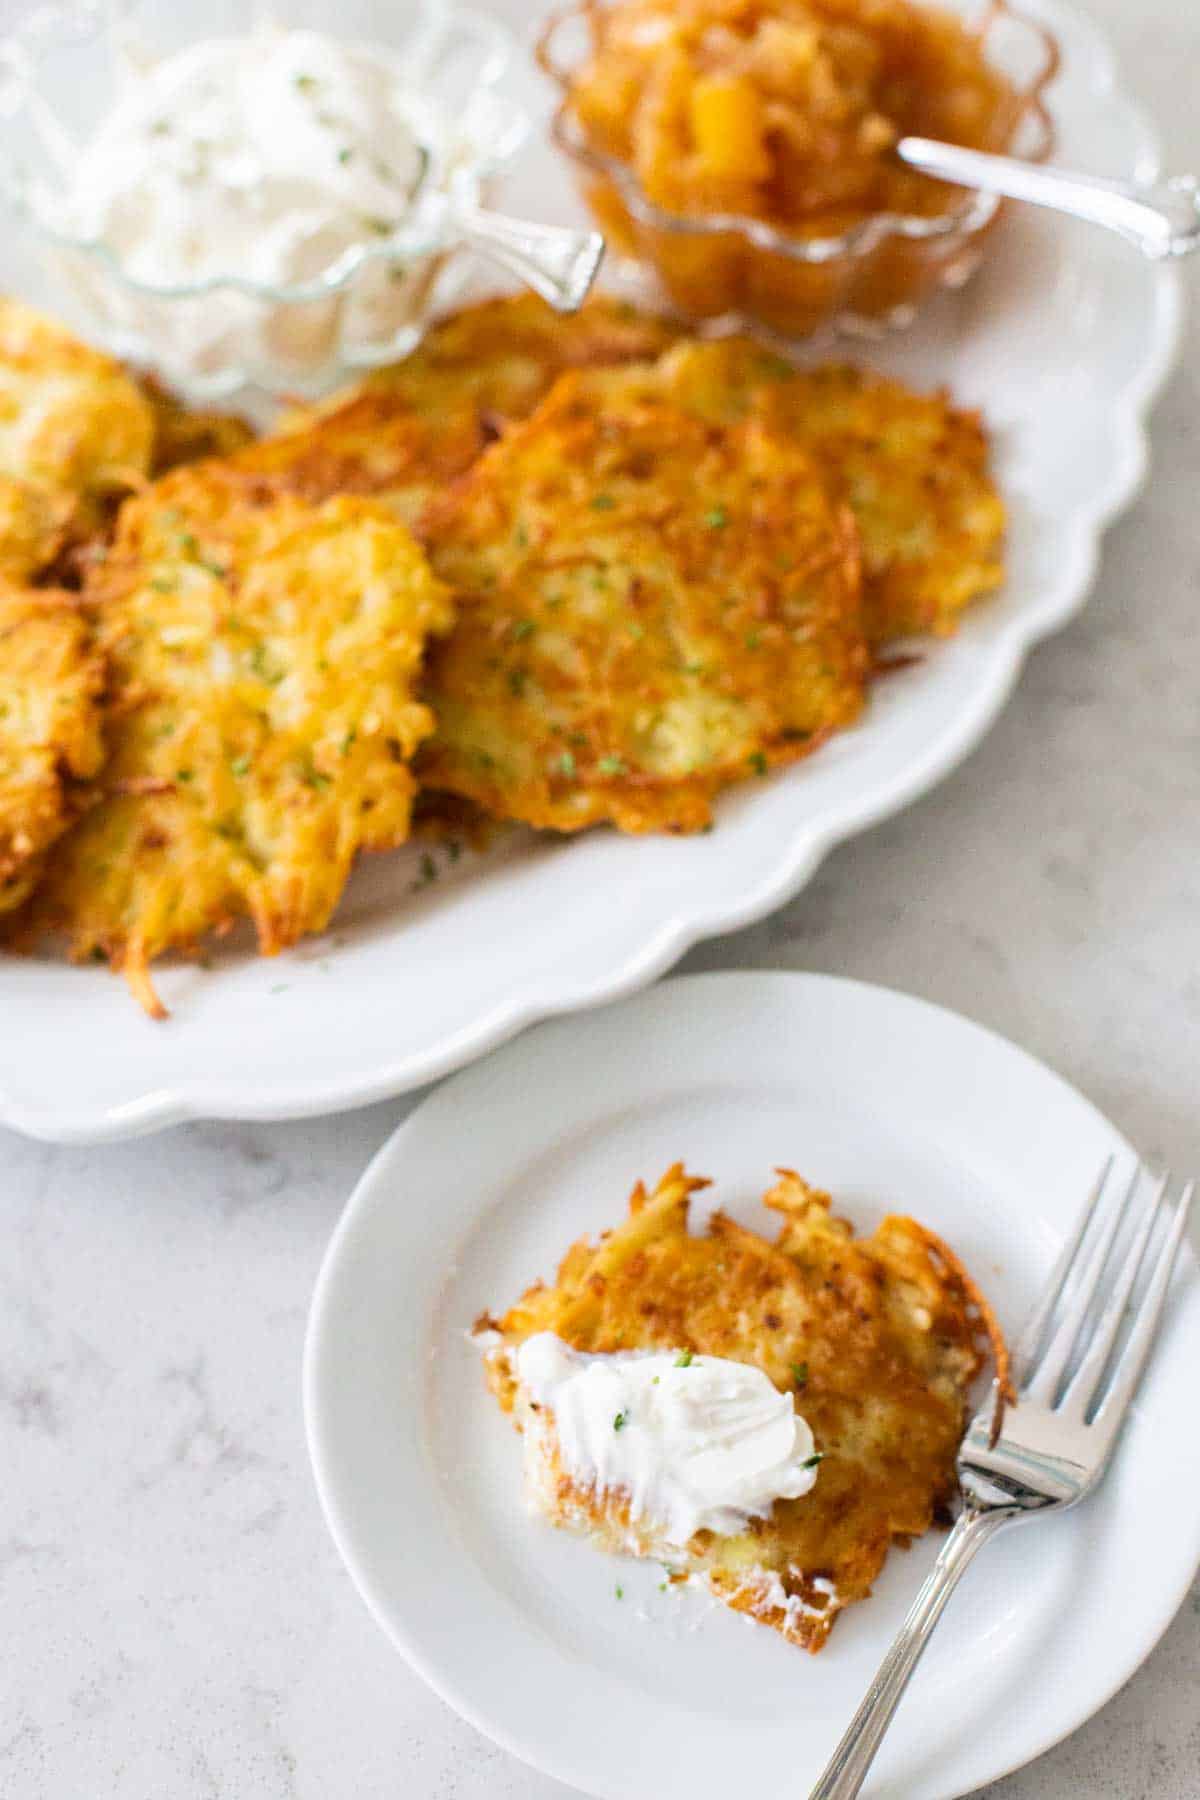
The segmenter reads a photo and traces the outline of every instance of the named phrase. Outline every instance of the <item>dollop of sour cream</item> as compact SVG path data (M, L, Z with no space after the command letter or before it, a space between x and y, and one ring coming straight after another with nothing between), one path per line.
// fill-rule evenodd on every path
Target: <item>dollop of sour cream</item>
M146 283L171 284L233 273L277 285L304 282L319 274L350 246L392 230L408 210L422 168L414 100L387 56L311 31L266 26L243 37L204 40L155 63L130 67L112 109L82 153L65 207L72 228L107 242L128 272Z
M565 1471L582 1485L627 1496L632 1521L651 1524L666 1544L683 1547L698 1529L727 1535L743 1531L749 1519L767 1516L776 1500L800 1498L815 1486L819 1462L809 1424L795 1410L792 1395L778 1391L761 1370L741 1362L683 1352L582 1354L548 1331L528 1338L516 1351L513 1370L528 1399L553 1413L560 1459Z
M120 40L112 48L122 72L113 102L88 143L60 164L60 187L38 193L37 210L64 238L104 244L112 263L64 250L60 265L127 354L150 355L170 381L199 395L230 391L244 380L299 393L318 393L352 364L403 353L418 337L435 277L453 238L451 196L513 133L511 118L482 85L456 113L437 94L435 41L406 62L386 48L262 22L243 36L206 39L158 60ZM192 298L186 288L211 283Z

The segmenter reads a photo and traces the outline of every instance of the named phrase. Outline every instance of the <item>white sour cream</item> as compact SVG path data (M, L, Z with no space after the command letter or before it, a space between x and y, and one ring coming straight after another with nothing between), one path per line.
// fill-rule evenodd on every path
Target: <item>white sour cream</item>
M147 283L174 284L233 273L277 285L305 282L318 275L346 249L392 229L406 215L422 167L413 101L386 57L314 32L270 27L244 37L203 41L127 76L112 110L83 152L66 208L72 229L108 242L129 274Z
M199 393L229 391L239 378L314 393L366 347L369 361L414 342L444 250L449 188L488 151L487 134L505 129L480 96L453 119L411 64L410 71L386 49L346 43L320 33L265 24L244 36L205 40L157 61L126 52L116 98L93 137L62 171L65 188L40 208L65 237L105 244L115 266L64 252L63 267L129 355L141 339L170 381ZM153 290L217 283L191 299L128 286L129 278ZM345 276L345 288L298 299L295 289ZM395 254L362 258L361 252L390 242Z
M667 1544L682 1547L698 1529L727 1535L743 1530L750 1519L766 1517L777 1499L801 1497L812 1489L819 1469L812 1433L788 1394L780 1392L759 1369L745 1363L698 1355L685 1363L678 1352L587 1355L574 1351L553 1333L539 1333L526 1340L515 1353L514 1372L528 1399L552 1411L562 1466L576 1481L599 1492L627 1495L632 1520L652 1525Z

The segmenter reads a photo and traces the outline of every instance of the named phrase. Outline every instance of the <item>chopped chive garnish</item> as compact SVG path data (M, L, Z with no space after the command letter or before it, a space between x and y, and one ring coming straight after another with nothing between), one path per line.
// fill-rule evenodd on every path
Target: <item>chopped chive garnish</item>
M231 772L237 777L246 776L251 766L251 758L247 755L240 755L231 759L230 766Z
M689 1349L685 1349L679 1353L675 1360L674 1366L679 1367L687 1367L691 1365L694 1359L694 1353Z
M622 1410L615 1415L613 1421L613 1426L614 1432L619 1432L625 1427L628 1421L628 1414L627 1410Z
M597 769L601 775L620 776L626 772L626 765L620 756L608 755L598 760Z
M617 1584L615 1588L615 1596L618 1600L622 1600L624 1597L624 1590L622 1585Z
M824 1453L817 1452L810 1457L801 1465L803 1469L810 1469L815 1467L824 1459Z
M756 775L766 776L768 772L768 763L765 753L760 750L752 753L748 759L749 765Z
M726 510L722 507L714 507L705 514L705 522L710 528L717 529L724 527L727 523L728 517Z
M520 642L532 635L536 628L535 623L528 619L521 619L514 622L512 629L512 635L515 641Z
M607 493L601 493L594 496L591 501L592 509L601 511L613 509L616 504L614 497Z
M561 754L556 765L559 772L568 780L574 779L576 772L576 761L572 751L566 750Z
M808 1379L808 1362L798 1362L790 1365L795 1384L798 1388L804 1386Z

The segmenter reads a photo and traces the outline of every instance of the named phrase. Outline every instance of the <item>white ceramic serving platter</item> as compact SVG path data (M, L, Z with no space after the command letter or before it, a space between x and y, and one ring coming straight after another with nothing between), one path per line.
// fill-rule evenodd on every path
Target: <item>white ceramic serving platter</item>
M869 360L923 384L947 383L960 401L983 407L995 435L997 471L1012 513L1007 590L972 616L958 638L879 686L863 723L796 768L725 798L714 834L694 839L626 839L605 831L565 844L517 838L481 862L412 850L364 865L352 883L331 935L271 962L256 959L245 936L229 941L206 968L165 966L156 978L173 1017L150 1023L106 970L6 957L0 965L0 1122L48 1139L85 1141L136 1135L191 1117L272 1118L330 1112L399 1092L460 1066L539 1018L607 1000L652 982L696 940L753 922L797 893L834 843L908 804L966 756L999 712L1030 647L1080 608L1093 575L1102 529L1134 495L1146 470L1145 413L1173 358L1180 308L1177 278L1110 237L1029 210L1010 218L987 266L965 292L940 299L912 333L870 350ZM1064 69L1051 94L1063 162L1101 173L1153 177L1158 163L1154 132L1119 88L1111 57L1092 27L1058 0L1028 0L1061 39ZM567 178L536 132L507 199L535 216L577 217ZM28 291L15 246L5 241L0 283ZM544 119L550 95L527 73L530 105ZM537 20L508 0L509 19L528 35Z
M502 1309L578 1237L616 1224L635 1179L652 1180L677 1158L716 1181L700 1201L721 1204L743 1223L772 1231L758 1200L779 1163L798 1167L863 1231L891 1210L913 1213L960 1251L1011 1334L1035 1297L1106 1155L1127 1164L1131 1149L1087 1101L1022 1051L945 1010L876 987L808 974L729 974L685 977L584 1017L546 1024L440 1088L402 1126L361 1181L333 1240L315 1292L306 1351L305 1412L317 1483L335 1540L370 1610L417 1670L461 1713L515 1754L602 1800L723 1799L796 1800L809 1790L866 1687L936 1552L938 1533L891 1557L872 1599L844 1614L818 1658L694 1594L660 1593L661 1569L603 1555L526 1514L520 1498L520 1441L487 1392L468 1328L483 1308ZM922 1661L864 1792L875 1800L952 1800L1023 1764L1083 1722L1129 1677L1166 1627L1200 1563L1200 1434L1189 1428L1200 1356L1200 1281L1186 1253L1154 1360L1104 1489L1076 1511L1004 1535L973 1564Z

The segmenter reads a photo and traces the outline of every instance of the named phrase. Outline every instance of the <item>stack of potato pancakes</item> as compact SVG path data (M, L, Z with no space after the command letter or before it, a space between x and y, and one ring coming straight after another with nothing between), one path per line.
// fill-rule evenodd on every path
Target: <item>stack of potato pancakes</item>
M440 321L414 355L255 441L239 419L192 412L16 302L0 302L0 913L15 945L63 934L72 954L121 969L147 1010L160 1013L149 964L249 915L267 954L327 925L359 850L394 848L409 837L417 791L453 796L493 818L564 832L607 821L628 832L705 830L719 789L805 755L858 715L882 648L901 637L951 631L967 602L999 585L1003 508L988 475L987 442L978 417L845 365L803 371L749 339L696 340L675 324L601 297L568 319L526 296L488 300Z

